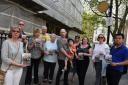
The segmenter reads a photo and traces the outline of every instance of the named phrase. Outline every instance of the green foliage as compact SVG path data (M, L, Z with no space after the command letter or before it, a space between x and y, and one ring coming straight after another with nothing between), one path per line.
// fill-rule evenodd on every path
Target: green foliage
M93 29L97 26L99 25L97 24L106 24L104 22L106 21L101 17L95 14L93 14L85 13L84 11L83 16L83 20L82 27L82 31L86 34L81 35L83 36L87 36L90 40L91 39L93 38L93 34L95 29Z

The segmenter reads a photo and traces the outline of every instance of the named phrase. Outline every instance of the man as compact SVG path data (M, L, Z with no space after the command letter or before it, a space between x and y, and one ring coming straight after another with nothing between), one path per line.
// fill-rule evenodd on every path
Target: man
M114 47L113 45L110 51L111 56L112 54L112 63L111 64L107 66L107 72L106 73L108 85L119 85L119 82L123 73L124 69L126 66L127 64L128 66L128 49L123 43L124 39L124 35L122 34L115 34L114 39ZM126 68L125 72L127 70Z
M50 41L50 37L48 33L47 32L47 27L46 26L42 26L42 32L41 36L42 40L46 41Z
M21 32L21 35L25 35L24 30L23 32L25 25L26 24L22 21L20 21L18 25L19 28Z
M60 32L60 37L57 41L58 49L59 53L58 51L59 55L58 56L58 64L59 66L56 78L56 85L60 85L60 80L65 64L65 59L66 57L70 59L71 59L71 56L67 54L66 50L68 49L67 46L67 40L66 35L67 33L65 29L61 29ZM70 62L67 63L67 68L64 72L64 84L62 85L68 85L68 75L70 68Z

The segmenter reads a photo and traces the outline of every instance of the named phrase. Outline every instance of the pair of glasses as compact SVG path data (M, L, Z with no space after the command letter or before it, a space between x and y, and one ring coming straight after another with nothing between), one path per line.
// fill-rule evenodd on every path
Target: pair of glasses
M18 25L23 25L24 27L24 24L20 24Z
M20 33L20 31L12 30L12 32L15 32Z
M105 38L103 37L97 37L100 38Z

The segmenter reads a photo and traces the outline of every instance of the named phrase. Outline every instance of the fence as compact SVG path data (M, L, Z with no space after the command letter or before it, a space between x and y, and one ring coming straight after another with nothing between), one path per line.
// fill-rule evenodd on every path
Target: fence
M6 33L3 31L1 31L0 34L0 64L1 62L1 50L3 41L7 39L8 37L8 33Z

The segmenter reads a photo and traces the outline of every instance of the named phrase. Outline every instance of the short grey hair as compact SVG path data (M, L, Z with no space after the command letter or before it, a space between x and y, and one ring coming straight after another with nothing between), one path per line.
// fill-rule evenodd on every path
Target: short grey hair
M42 26L42 29L47 29L47 26Z

